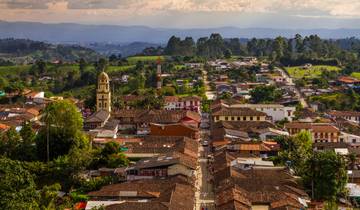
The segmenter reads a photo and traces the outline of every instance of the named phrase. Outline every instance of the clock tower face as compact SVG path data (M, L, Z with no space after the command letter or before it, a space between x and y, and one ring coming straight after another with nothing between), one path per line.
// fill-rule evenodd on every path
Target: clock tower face
M99 74L98 80L96 98L96 103L97 111L104 110L110 112L111 112L111 99L110 84L110 80L108 75L104 72L103 72Z

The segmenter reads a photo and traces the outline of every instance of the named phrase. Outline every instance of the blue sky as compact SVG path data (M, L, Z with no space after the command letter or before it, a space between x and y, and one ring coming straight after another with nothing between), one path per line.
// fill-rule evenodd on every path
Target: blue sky
M240 27L292 28L360 28L360 0L0 0L0 19L8 21L31 21L57 23L64 22L95 24L140 25L156 27L177 28L203 28L229 26Z

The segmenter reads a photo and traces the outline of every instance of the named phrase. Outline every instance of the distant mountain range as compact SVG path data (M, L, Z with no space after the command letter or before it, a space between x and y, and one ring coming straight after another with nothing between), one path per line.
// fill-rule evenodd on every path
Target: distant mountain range
M292 37L298 33L304 36L306 35L317 34L321 37L327 39L331 38L335 39L340 38L356 37L360 38L360 29L284 29L262 28L239 28L233 27L211 28L180 29L166 28L154 28L143 26L129 26L107 25L90 25L66 23L56 24L47 24L35 22L10 22L0 21L0 38L7 38L11 37L18 38L23 38L54 43L92 43L96 42L105 43L124 43L141 42L163 44L173 35L181 37L191 36L195 39L201 37L208 36L212 33L219 33L225 38L231 38L235 37L242 38L273 38L280 35L287 37Z

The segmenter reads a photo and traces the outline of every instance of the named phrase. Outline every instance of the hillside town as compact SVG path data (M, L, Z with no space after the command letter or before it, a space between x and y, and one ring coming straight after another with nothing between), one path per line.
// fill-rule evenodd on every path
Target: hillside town
M94 107L89 107L83 100L65 95L48 96L44 91L32 89L13 90L2 95L9 102L0 105L2 142L1 147L4 156L30 162L35 160L32 149L34 145L41 158L52 165L40 172L36 165L25 164L25 169L37 171L46 183L52 183L52 177L60 176L70 169L71 183L63 177L53 178L65 184L61 188L55 188L57 205L71 205L73 209L98 209L115 210L128 209L181 210L286 209L330 209L327 205L335 205L342 210L360 206L360 111L344 109L330 109L328 103L315 98L330 94L356 94L360 86L360 80L353 77L340 75L329 82L326 88L319 88L314 82L299 86L299 80L290 70L256 57L239 57L232 59L216 59L203 62L181 62L182 70L170 72L158 56L153 62L156 75L153 85L153 99L146 93L142 94L134 93L120 95L112 90L120 83L126 85L137 82L128 74L110 76L104 67L97 76L95 91L86 93L95 95ZM312 73L313 64L307 63L297 68ZM163 94L163 88L181 90L180 94ZM72 138L80 138L76 144L86 144L73 151ZM69 160L61 159L64 151L68 152ZM90 147L95 151L88 153L82 150ZM359 95L353 99L353 103L359 103ZM54 171L51 167L61 168L61 173ZM14 136L22 143L12 143ZM53 80L49 75L40 80ZM89 163L83 166L82 160ZM336 204L329 204L330 200Z

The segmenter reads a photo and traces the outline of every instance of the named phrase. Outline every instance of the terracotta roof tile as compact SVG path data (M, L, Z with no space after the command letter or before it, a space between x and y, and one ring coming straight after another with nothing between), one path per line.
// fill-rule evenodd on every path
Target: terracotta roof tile
M258 111L248 108L232 108L224 107L220 107L213 110L212 113L213 116L266 116L266 114L262 112Z
M327 113L330 115L336 117L360 117L360 112L350 111L338 111L334 110Z

